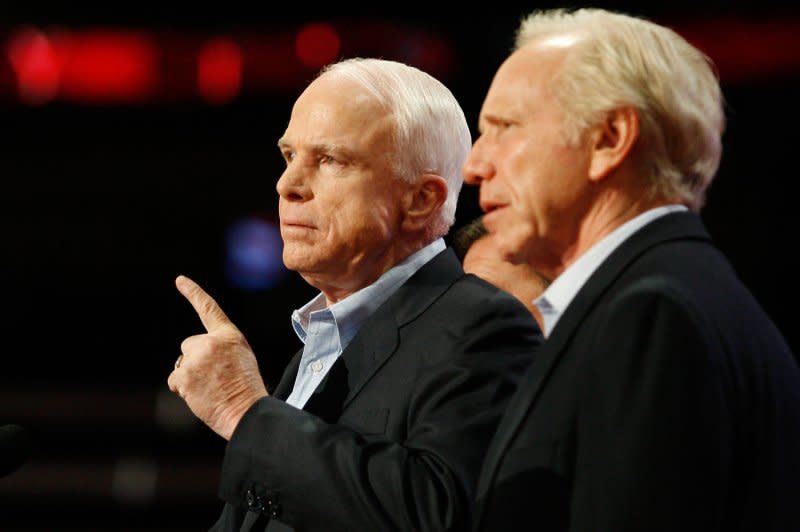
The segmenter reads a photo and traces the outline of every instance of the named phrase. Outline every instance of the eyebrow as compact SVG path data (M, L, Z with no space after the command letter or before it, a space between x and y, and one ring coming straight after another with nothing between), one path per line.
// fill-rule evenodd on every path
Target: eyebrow
M317 144L313 144L308 147L309 151L315 154L329 154L348 159L356 158L356 153L340 144L334 143L319 143ZM279 139L277 144L279 149L283 149L292 148L292 143L283 138Z
M490 125L509 121L493 114L487 113L485 114L480 114L478 118L478 122L477 126L478 132L482 133L485 125Z

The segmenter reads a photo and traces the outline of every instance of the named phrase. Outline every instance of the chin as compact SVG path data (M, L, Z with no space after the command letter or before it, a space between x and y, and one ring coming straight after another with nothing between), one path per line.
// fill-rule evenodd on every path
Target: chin
M304 254L296 252L287 252L285 248L282 256L284 265L288 269L294 271L302 271L307 264L304 264L308 261L302 259L307 258Z

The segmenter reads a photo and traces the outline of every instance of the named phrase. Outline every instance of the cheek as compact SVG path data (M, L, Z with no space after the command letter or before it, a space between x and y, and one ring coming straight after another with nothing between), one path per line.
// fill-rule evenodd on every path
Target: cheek
M352 204L353 210L353 224L373 232L383 232L389 230L393 230L399 216L400 194L392 181L389 185L376 188L363 195Z
M565 192L564 187L571 188L568 175L573 171L572 162L569 158L563 158L552 150L542 149L538 150L526 149L519 147L515 152L511 153L505 175L508 182L509 193L516 208L523 211L528 216L540 215L547 210L547 205Z
M386 239L394 231L399 219L398 209L399 199L398 193L391 184L384 186L366 186L338 187L334 190L327 191L332 201L326 203L322 216L325 221L323 234L325 242L337 246L356 245L360 242Z
M520 172L511 175L508 179L506 186L510 208L510 213L514 218L513 225L523 224L533 217L537 211L537 204L543 200L543 194L533 175L528 167L528 173L524 174Z
M335 247L346 247L357 246L359 241L363 240L363 235L375 230L375 225L374 217L369 209L370 200L352 197L347 201L339 203L328 215L324 239L325 244Z
M535 185L535 180L539 172L537 166L542 156L531 149L529 143L523 142L517 142L507 145L498 156L501 166L500 174L506 179L508 190L516 197L521 197L528 188Z

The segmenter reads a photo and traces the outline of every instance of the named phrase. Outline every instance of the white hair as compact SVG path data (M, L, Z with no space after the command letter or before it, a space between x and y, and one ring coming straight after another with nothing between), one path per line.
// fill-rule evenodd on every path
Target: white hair
M351 58L326 66L320 74L334 73L354 81L362 86L390 111L394 119L396 147L393 167L397 178L414 183L421 174L430 173L443 177L447 181L448 196L427 236L430 241L446 234L454 222L458 198L463 182L462 168L471 148L471 134L463 111L455 97L445 85L432 76L412 66L389 60L370 58Z
M604 10L587 8L575 10L557 9L533 12L523 19L517 31L515 46L517 50L533 40L556 35L571 34L578 37L552 87L553 92L568 118L567 142L575 144L588 126L598 123L608 111L630 105L637 110L640 123L640 135L634 153L653 196L687 204L697 212L703 207L707 190L718 168L722 150L722 135L725 125L722 94L716 72L710 59L672 30L640 18Z

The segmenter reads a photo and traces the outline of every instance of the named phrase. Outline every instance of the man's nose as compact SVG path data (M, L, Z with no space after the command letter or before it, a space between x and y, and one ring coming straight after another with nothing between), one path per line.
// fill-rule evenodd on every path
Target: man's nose
M462 168L462 173L467 184L474 185L480 185L485 179L491 179L494 175L494 167L487 156L487 154L479 138L474 144Z
M276 185L276 189L280 197L285 200L294 201L305 201L310 198L310 189L307 184L307 181L300 170L290 165L283 172Z

